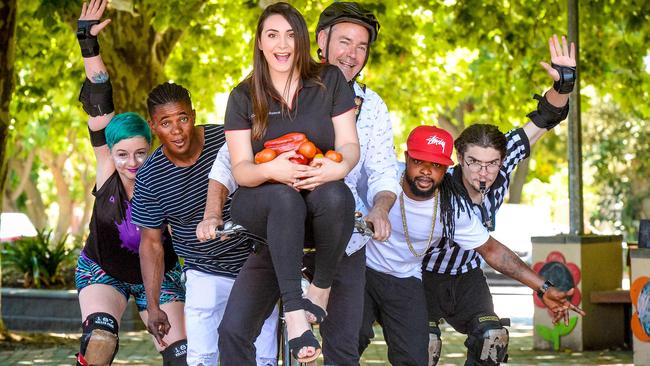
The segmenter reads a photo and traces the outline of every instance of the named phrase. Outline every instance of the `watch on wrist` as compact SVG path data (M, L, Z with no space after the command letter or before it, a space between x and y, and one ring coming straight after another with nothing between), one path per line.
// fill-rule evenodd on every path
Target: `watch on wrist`
M541 299L543 299L544 294L547 292L550 287L555 287L555 286L551 281L547 280L545 280L545 281L541 287L537 290L537 296Z

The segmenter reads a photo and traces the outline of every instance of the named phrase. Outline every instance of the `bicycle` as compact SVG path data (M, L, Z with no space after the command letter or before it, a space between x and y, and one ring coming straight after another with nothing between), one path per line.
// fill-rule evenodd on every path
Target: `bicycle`
M293 356L290 351L288 343L288 337L286 323L282 311L280 311L280 323L278 331L279 358L283 366L316 366L316 360L309 363L299 363ZM216 233L217 237L221 236L240 235L252 240L252 249L255 253L257 245L266 245L266 239L249 232L241 225L235 224L231 221L226 221L221 229L217 228ZM354 233L358 233L364 236L372 237L374 233L372 225L363 220L363 214L359 212L355 212ZM303 272L302 287L304 292L310 284L309 276L305 272L306 268L303 268ZM312 251L316 249L307 248L306 251ZM279 302L280 310L282 309L281 302Z

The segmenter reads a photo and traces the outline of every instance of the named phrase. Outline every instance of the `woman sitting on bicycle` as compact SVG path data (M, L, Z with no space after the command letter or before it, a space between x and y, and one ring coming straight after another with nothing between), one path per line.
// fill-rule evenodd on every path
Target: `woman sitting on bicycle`
M349 189L342 180L358 161L359 147L354 121L354 95L340 70L334 66L321 66L310 57L309 36L305 22L301 14L288 3L276 3L265 9L258 22L254 46L254 61L252 74L237 86L230 94L225 119L226 138L231 158L233 175L240 187L234 194L231 211L233 221L267 240L283 303L291 349L300 362L309 362L320 355L320 346L309 328L309 322L315 323L323 320L334 273L353 229L355 203ZM343 155L343 161L337 162L324 158L315 158L310 166L293 163L290 159L297 157L294 151L284 152L270 162L254 164L254 155L263 149L264 142L292 132L303 132L321 151L334 150ZM313 280L304 300L300 284L304 240L312 241L316 248L316 269Z

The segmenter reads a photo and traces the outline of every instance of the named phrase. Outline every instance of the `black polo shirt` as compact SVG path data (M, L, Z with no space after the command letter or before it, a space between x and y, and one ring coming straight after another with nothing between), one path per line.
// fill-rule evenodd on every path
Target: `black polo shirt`
M272 98L269 102L268 126L266 134L259 140L252 140L253 154L262 150L264 142L291 132L301 132L306 134L309 139L324 152L334 149L334 130L332 118L355 108L354 93L346 81L341 71L336 66L326 65L320 72L320 84L313 80L302 80L297 93L292 109L283 111L280 102ZM225 130L243 130L252 128L253 107L250 91L250 79L245 79L230 93L225 116Z

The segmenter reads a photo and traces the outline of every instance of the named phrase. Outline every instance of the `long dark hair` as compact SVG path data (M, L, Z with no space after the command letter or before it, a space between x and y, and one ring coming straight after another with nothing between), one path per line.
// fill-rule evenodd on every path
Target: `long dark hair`
M302 80L319 80L320 65L314 61L310 54L309 33L303 16L293 7L289 3L279 2L265 8L258 21L254 45L253 70L249 79L254 114L252 126L252 136L255 141L262 138L266 132L268 123L269 101L272 98L283 101L282 96L275 90L271 81L268 64L263 53L259 48L262 31L266 19L273 15L281 15L290 25L294 33L294 62L284 91L289 90L294 71L298 72ZM287 111L288 106L283 102L282 107L283 114Z
M474 124L464 129L460 136L456 139L454 144L457 151L462 157L470 144L485 148L493 148L499 151L502 160L505 157L507 148L507 140L504 134L499 130L497 126L489 124Z

